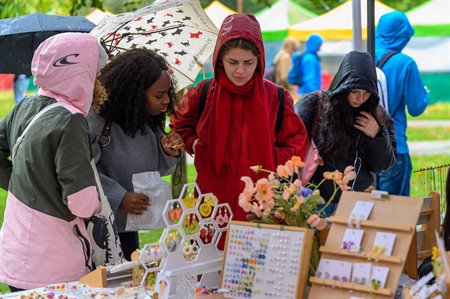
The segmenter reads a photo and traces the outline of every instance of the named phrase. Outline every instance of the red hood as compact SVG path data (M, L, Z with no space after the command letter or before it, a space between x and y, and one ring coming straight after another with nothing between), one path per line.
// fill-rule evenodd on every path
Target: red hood
M260 55L260 70L262 77L265 69L265 56L260 26L258 22L254 16L249 14L232 14L225 18L219 31L213 57L214 76L217 77L218 73L217 61L220 49L223 45L225 43L231 40L242 38L254 43L258 48Z

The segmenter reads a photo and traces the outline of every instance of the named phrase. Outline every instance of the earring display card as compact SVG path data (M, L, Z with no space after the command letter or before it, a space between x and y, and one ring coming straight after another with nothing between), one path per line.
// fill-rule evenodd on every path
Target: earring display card
M389 268L385 267L373 266L372 269L371 277L371 281L379 281L379 288L384 288L385 286L389 271Z
M393 248L396 236L394 233L378 232L377 232L375 237L374 244L374 249L376 245L379 248L383 248L382 252L383 252L384 255L390 256L392 253Z
M374 203L373 202L361 201L357 201L355 204L353 209L351 213L351 218L353 218L361 220L366 220L368 219L374 205Z
M363 285L370 285L371 271L372 265L369 263L353 263L352 276L352 282L355 283Z
M312 231L305 228L291 227L282 227L274 225L256 224L244 222L232 221L227 234L227 242L223 260L220 283L220 287L227 289L226 298L257 298L261 299L280 298L302 298L306 282L307 272L309 268L310 252L312 244Z
M343 239L341 246L341 248L352 252L359 252L361 246L361 242L364 234L364 230L360 229L353 229L347 228L345 231Z

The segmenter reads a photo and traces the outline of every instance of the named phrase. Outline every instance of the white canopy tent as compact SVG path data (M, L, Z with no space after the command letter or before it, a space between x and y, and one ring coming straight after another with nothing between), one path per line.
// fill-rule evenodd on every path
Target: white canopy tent
M220 2L216 0L204 9L206 13L208 16L219 30L223 21L227 16L231 14L235 14L236 12L224 5Z
M353 15L352 10L352 1L349 0L333 9L319 16L306 21L304 21L289 27L289 35L297 38L302 41L306 40L311 33L318 33L326 40L351 40L353 27L352 19ZM367 36L367 14L365 13L367 10L367 1L362 0L361 3L361 12L362 34L364 40ZM377 0L375 0L375 19L377 20L384 14L393 11L393 8L389 7Z

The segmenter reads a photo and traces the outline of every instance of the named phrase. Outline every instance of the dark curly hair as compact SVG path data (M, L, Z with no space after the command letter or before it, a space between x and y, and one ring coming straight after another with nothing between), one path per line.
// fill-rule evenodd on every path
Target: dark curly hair
M378 104L377 96L371 95L367 101L358 108L353 108L348 102L347 97L351 90L347 90L327 99L320 100L319 104L322 111L321 132L321 140L319 140L318 148L321 153L334 159L344 158L347 154L351 145L352 130L361 136L358 145L358 151L362 159L366 158L365 156L368 137L363 133L351 126L361 111L370 112L380 126L386 126L390 119L389 115Z
M149 88L160 78L162 71L168 71L168 64L163 57L151 50L147 49L131 49L119 54L101 70L101 74L99 79L106 89L108 93L108 100L99 108L99 114L106 119L116 123L128 134L134 137L139 130L143 135L148 126L154 131L159 127L164 130L165 120L166 117L175 112L175 108L177 101L175 94L175 83L171 77L171 86L168 93L170 100L167 111L157 116L153 116L146 112L145 91Z

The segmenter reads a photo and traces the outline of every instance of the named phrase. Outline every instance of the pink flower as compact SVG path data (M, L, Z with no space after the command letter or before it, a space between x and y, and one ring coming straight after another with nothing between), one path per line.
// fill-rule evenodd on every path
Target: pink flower
M251 178L247 176L242 176L241 179L245 184L245 186L243 192L243 193L250 194L248 193L253 194L255 192L254 185L254 184Z
M289 174L286 169L284 165L278 165L276 170L277 174L281 177L288 178L289 176Z
M282 219L284 219L284 215L278 210L277 209L274 213L274 216L278 219L284 220Z
M242 192L239 196L239 198L238 203L241 208L246 212L251 212L252 206L252 197L251 195L249 196L243 193Z
M255 197L258 202L261 202L268 201L273 198L273 192L269 183L268 179L264 178L260 178L256 183L256 193Z
M296 186L293 184L289 184L287 188L286 186L283 192L282 197L284 200L288 200L292 194L296 192Z
M262 168L262 165L258 165L254 166L251 166L250 168L253 172L258 173L259 173Z

